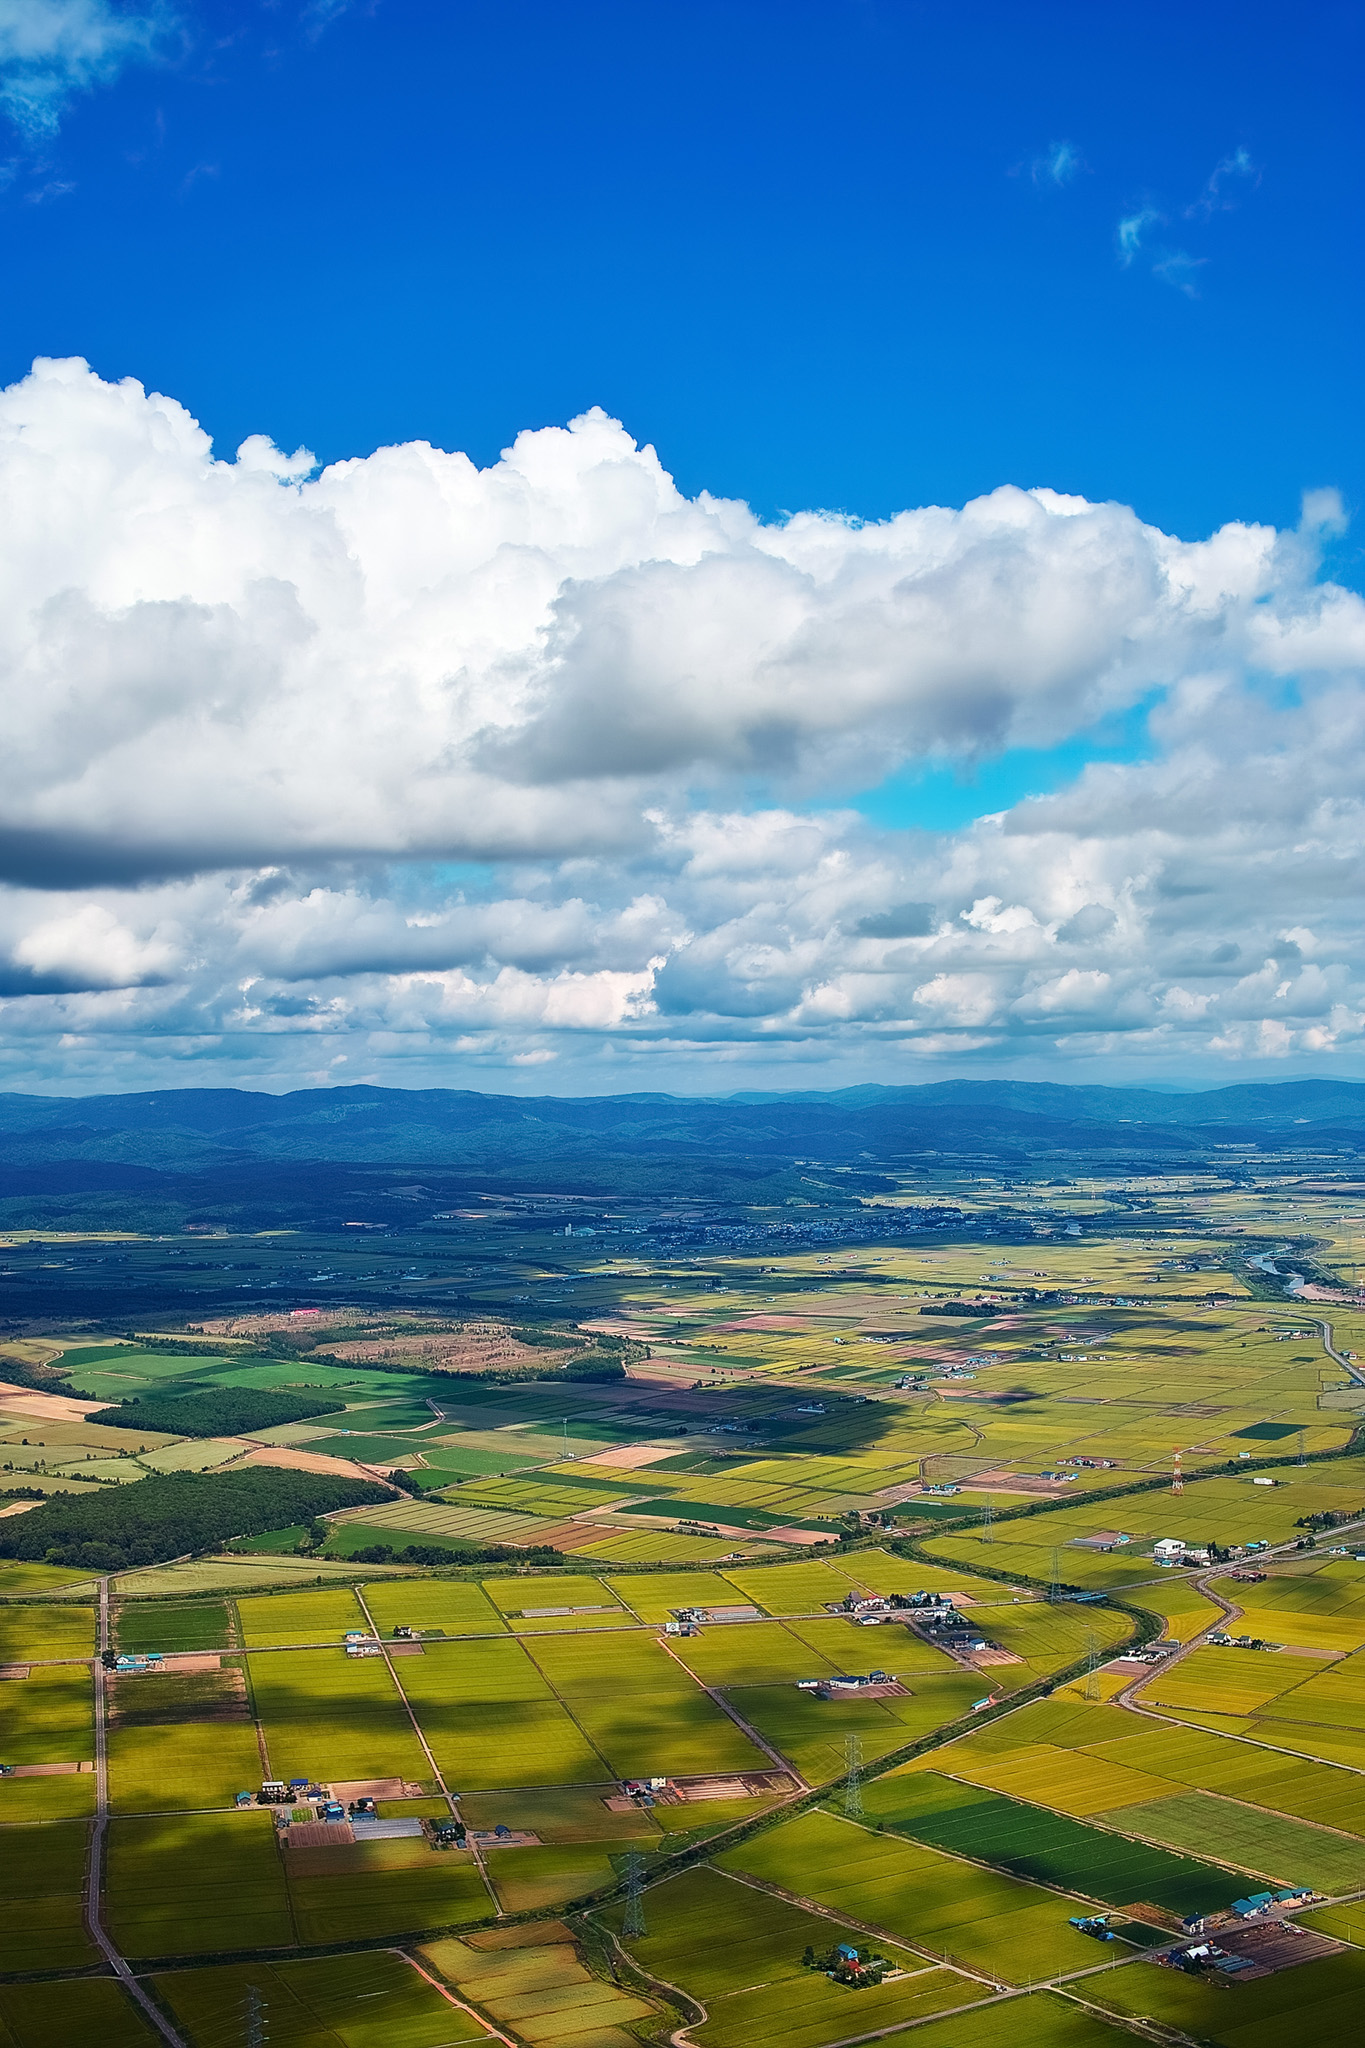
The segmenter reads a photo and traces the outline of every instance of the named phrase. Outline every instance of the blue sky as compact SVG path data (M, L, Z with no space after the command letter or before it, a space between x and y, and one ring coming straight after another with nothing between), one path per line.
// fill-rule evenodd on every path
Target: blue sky
M876 522L924 505L959 508L1010 485L1117 508L1176 547L1248 525L1295 530L1304 493L1323 492L1302 553L1254 570L1243 543L1233 604L1275 611L1275 655L1203 646L1135 662L1158 629L1142 606L1020 708L1010 676L961 678L963 718L865 718L856 733L770 703L741 739L641 739L605 797L599 845L550 822L530 833L303 829L276 842L238 815L211 850L128 854L126 819L75 868L101 898L13 909L12 1083L87 1086L117 1070L152 1084L162 1058L233 1064L257 1086L331 1069L290 1060L345 1013L347 1078L451 1077L451 1059L515 1085L517 1060L556 1086L603 1086L632 1060L682 1086L729 1060L744 1074L904 1078L903 1059L1046 1064L1055 1056L1210 1074L1228 1059L1355 1057L1353 1032L1299 1023L1250 1045L1265 948L1334 973L1308 903L1269 918L1226 1016L1196 972L1246 913L1229 899L1219 932L1177 933L1173 957L1124 1013L1113 961L1058 970L1109 982L1069 983L1055 1039L1034 960L1010 986L1007 1023L973 992L1001 960L921 962L903 993L859 1010L858 976L891 969L822 951L850 906L791 921L830 860L944 908L952 932L1002 940L976 902L1010 903L1009 862L981 855L980 816L1007 813L1001 846L1088 833L1080 814L1143 818L1194 775L1216 732L1239 731L1263 771L1348 732L1356 654L1316 634L1308 696L1283 649L1313 590L1361 587L1351 510L1360 503L1359 10L1347 6L887 4L887 0L472 6L335 0L0 0L1 384L18 385L36 357L85 359L103 389L128 377L188 409L225 463L254 435L327 465L412 441L465 452L485 471L516 438L600 408L659 456L683 500L742 499L770 528L811 509ZM205 891L292 863L300 901L348 902L367 929L427 888L426 930L480 905L579 903L598 936L631 902L668 900L644 950L504 960L493 943L459 972L654 980L554 1022L402 1022L356 993L400 960L387 939L290 994L238 1027L205 997L107 1037L112 989L182 986L174 927L199 959L217 911L155 898L174 871ZM759 834L823 832L764 937L725 926L758 913L667 894L696 819L734 813ZM109 608L92 661L107 676L113 625L132 603L223 603L185 569L181 588L99 572L141 527L137 507L105 480L124 523L43 574ZM1097 857L1085 885L1119 930L1156 857L1133 850ZM584 768L553 717L524 742L519 788L554 785L547 748ZM65 384L61 458L91 464L106 432ZM579 557L564 555L554 605L593 644ZM1167 574L1167 556L1134 539L1092 585ZM628 724L598 671L597 694L571 700L611 745ZM1178 984L1209 1031L1162 1040L1155 1013ZM1038 930L1071 929L1057 872L1030 913ZM20 892L76 870L23 854L11 880ZM1341 981L1301 996L1318 1017L1357 1002ZM89 766L64 794L106 832ZM1233 827L1204 894L1236 868ZM1032 600L1022 571L1004 650ZM962 616L966 634L983 601L980 562ZM592 568L650 559L645 538ZM306 502L305 463L277 489ZM696 982L706 946L727 964Z
M181 398L225 447L258 430L329 459L420 436L491 461L516 433L602 405L663 452L681 487L741 495L765 513L817 504L879 517L912 503L958 504L1005 481L1118 500L1187 539L1235 517L1292 525L1303 488L1329 482L1360 498L1359 10L1329 5L931 5L839 0L464 5L388 0L353 6L186 0L160 42L165 57L69 97L57 134L9 140L16 174L3 212L5 381L40 354L82 354L107 378L129 374ZM1146 216L1130 261L1120 260L1119 224Z

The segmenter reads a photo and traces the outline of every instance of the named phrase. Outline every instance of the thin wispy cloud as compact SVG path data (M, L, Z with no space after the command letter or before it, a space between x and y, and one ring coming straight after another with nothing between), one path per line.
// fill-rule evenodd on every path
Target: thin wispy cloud
M52 179L24 194L24 202L31 205L41 205L65 196L77 189L74 181Z
M1169 216L1151 203L1143 203L1118 219L1115 235L1118 259L1122 268L1131 269L1140 258L1153 277L1192 299L1198 298L1198 275L1208 264L1210 258L1153 239L1153 231L1167 226ZM1259 184L1261 172L1246 149L1240 146L1216 165L1197 200L1182 211L1181 219L1207 225L1217 214L1234 210L1242 194Z
M1116 236L1120 262L1125 268L1131 265L1141 250L1149 230L1161 222L1162 216L1152 207L1142 207L1119 221Z
M309 42L318 40L332 24L346 14L362 11L367 14L373 14L377 0L307 0L300 17L302 28Z
M1208 259L1195 257L1182 249L1160 251L1152 265L1152 275L1192 298L1199 296L1196 286L1197 273L1206 265Z
M1070 183L1082 166L1082 157L1079 148L1069 140L1051 141L1044 152L1032 159L1029 168L1031 179L1036 188L1053 189L1064 187Z
M1246 149L1239 146L1232 154L1222 160L1211 174L1198 198L1185 211L1185 218L1208 221L1216 212L1233 210L1239 202L1242 190L1257 188L1262 174Z
M0 109L30 143L54 136L73 98L114 81L129 65L155 61L163 55L177 23L174 14L158 1L141 13L115 6L108 0L0 0Z

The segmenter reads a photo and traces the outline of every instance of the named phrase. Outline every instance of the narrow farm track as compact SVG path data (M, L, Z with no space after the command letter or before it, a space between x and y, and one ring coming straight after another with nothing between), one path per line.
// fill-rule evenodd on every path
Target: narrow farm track
M807 1792L811 1789L794 1765L786 1758L750 1723L733 1708L720 1691L706 1684L676 1653L665 1637L656 1635L656 1640L669 1656L741 1731L749 1739L767 1755L775 1766L795 1778L799 1792Z
M668 2036L672 2048L701 2048L690 2037L690 2029L707 2023L710 2016L707 2007L696 1996L646 1970L623 1946L616 1934L611 1929L598 1925L613 1956L620 1958L632 1972L666 1998L674 2000L682 2010L692 2009L694 2014Z
M830 1920L914 1953L921 1953L940 1966L947 1968L973 1982L990 1985L995 1992L1006 1988L996 1979L921 1941L910 1943L881 1924L862 1921L822 1904L818 1901L747 1873L726 1870L719 1872L728 1880L774 1897L826 1920Z
M885 2038L982 2008L1003 2005L1043 1990L1065 1991L1067 1986L1142 1962L1150 1950L1116 1956L1101 1963L1017 1986L1008 1985L916 1940L913 1944L874 1923L863 1922L806 1897L752 1876L724 1871L726 1877L856 1931L918 1954L972 1983L989 1987L988 1995L957 2006L822 2044L822 2048L858 2048L858 2044ZM1145 2033L1140 2017L1132 2029L1148 2039L1183 2040L1176 2032ZM687 2039L687 2026L670 2036L677 2048L698 2048ZM1116 2026L1127 2024L1128 2017L1105 2012L1104 2017Z
M89 1933L117 1978L170 2048L186 2048L183 2039L146 1993L104 1927L102 1913L104 1854L109 1814L108 1786L106 1673L101 1654L110 1647L109 1580L103 1577L99 1583L99 1652L93 1664L96 1783L96 1815L91 1827L85 1891L85 1918Z
M431 1986L448 2004L465 2012L492 2037L506 2044L506 2048L520 2048L520 2044L503 2032L473 2007L458 1997L407 1950L395 1947L390 1952L398 1956Z
M435 1781L452 1817L459 1821L460 1813L456 1799L449 1789L402 1683L388 1647L384 1642L360 1588L357 1584L354 1589L355 1597L379 1646L391 1678ZM479 1845L471 1840L469 1845L483 1884L496 1913L501 1917L504 1911L490 1877Z

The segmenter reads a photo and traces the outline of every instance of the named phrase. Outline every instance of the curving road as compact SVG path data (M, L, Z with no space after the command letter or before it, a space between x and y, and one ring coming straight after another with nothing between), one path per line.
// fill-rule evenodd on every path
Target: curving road
M1365 1386L1365 1372L1355 1363L1333 1346L1333 1326L1329 1321L1319 1318L1318 1325L1323 1345L1328 1354L1348 1375L1357 1384Z

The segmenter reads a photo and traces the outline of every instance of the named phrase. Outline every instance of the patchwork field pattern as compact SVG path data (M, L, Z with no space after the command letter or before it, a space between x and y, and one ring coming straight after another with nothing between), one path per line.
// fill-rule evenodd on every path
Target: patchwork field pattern
M335 1413L266 1431L272 1442L406 1467L427 1493L257 1533L246 1549L110 1573L113 1650L169 1661L140 1674L95 1669L98 1586L74 1564L0 1565L0 2048L145 2047L156 2039L90 1943L84 1896L97 1793L107 1791L102 1923L193 2048L229 2048L249 1989L264 1997L274 2048L459 2048L503 2034L528 2048L645 2048L684 2029L695 2048L823 2048L903 2030L924 2048L1114 2048L1135 2036L1248 2048L1353 2040L1364 1995L1365 1767L1364 1452L1347 1447L1363 1407L1304 1310L1248 1274L1249 1247L1312 1235L1323 1259L1355 1229L1344 1183L1289 1187L1242 1157L1173 1198L1159 1178L1128 1175L1121 1204L1049 1170L1025 1192L939 1162L902 1177L915 1235L788 1249L788 1221L722 1253L701 1233L654 1259L652 1226L558 1246L523 1204L507 1241L475 1210L450 1227L498 1254L470 1267L457 1310L327 1310L339 1350L296 1342L288 1313L210 1316L212 1352L185 1353L180 1335L88 1344L77 1382L108 1394L191 1385L328 1389ZM513 1273L529 1321L557 1273L565 1310L654 1344L627 1381L488 1383L438 1370ZM1186 1918L1273 1884L1344 1902L1303 1913L1341 1949L1259 1978L1212 1982L1151 1960ZM147 1465L188 1469L235 1453L235 1442L150 1438L145 1461L77 1414L36 1422L0 1398L7 1475L126 1499ZM309 1785L376 1801L379 1826L321 1827ZM1194 1571L1157 1565L1159 1537L1261 1550ZM853 1989L819 1965L837 1942L886 1958L885 1981ZM451 1563L397 1568L347 1557L377 1543L447 1545ZM1137 1633L1194 1645L1178 1663L1114 1666ZM946 1593L967 1625L938 1639L903 1602ZM1365 1311L1348 1301L1328 1309L1338 1347L1365 1349ZM1202 1642L1223 1613L1216 1591L1259 1650ZM311 1256L356 1264L390 1254L337 1237ZM251 1240L256 1272L298 1257L281 1236ZM107 1782L94 1771L96 1681L107 1706ZM1117 1939L1101 1946L1069 1922L1111 1910ZM769 1529L817 1522L824 1545L777 1544ZM276 1816L254 1798L274 1778L301 1781ZM478 1848L434 1843L453 1806ZM947 1228L922 1212L926 1181L959 1219ZM819 1680L891 1678L883 1698ZM251 1348L256 1323L286 1338L268 1360ZM738 1533L674 1532L679 1517L703 1517ZM645 1932L625 1932L631 1870ZM849 1229L883 1216L848 1202ZM1187 1483L1169 1491L1177 1442Z

